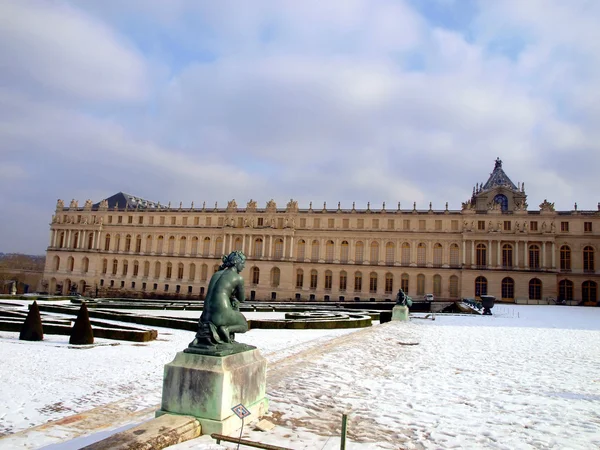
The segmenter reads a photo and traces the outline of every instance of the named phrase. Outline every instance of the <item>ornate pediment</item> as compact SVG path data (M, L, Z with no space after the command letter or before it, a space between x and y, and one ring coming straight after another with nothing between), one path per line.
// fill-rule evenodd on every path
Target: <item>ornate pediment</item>
M248 212L252 212L256 211L257 207L257 202L252 199L249 199L251 200L247 203L246 210Z
M298 202L292 199L290 199L286 206L286 212L297 212L298 210Z
M554 204L549 202L545 199L544 200L539 206L541 212L553 212L555 211Z
M56 210L58 211L62 211L64 208L64 201L62 199L58 199L57 201Z
M267 202L266 207L266 211L269 212L276 212L276 207L277 209L276 202L272 199L271 199Z
M93 208L92 207L93 204L91 199L87 199L85 202L84 206L84 210L89 211Z
M227 211L237 211L237 204L235 200L235 199L230 200L232 201L228 201L227 207Z
M77 209L78 207L78 201L74 199L72 199L69 206L69 209Z

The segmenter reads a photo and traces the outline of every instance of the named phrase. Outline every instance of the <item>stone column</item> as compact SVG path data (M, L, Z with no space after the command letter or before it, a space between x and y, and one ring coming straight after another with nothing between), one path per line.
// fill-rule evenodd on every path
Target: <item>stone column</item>
M462 264L463 266L466 265L466 240L463 240L462 244Z
M502 265L502 257L501 259L502 253L502 246L501 241L497 241L497 267L501 267Z
M541 264L543 269L545 269L547 268L546 257L546 243L544 242L542 242L542 260Z
M67 230L66 236L65 237L64 248L71 248L71 240L70 242L71 236L71 230Z
M529 262L528 255L529 257L528 248L528 241L525 241L524 244L524 265L525 269L529 269Z
M295 249L294 240L294 236L290 236L290 244L289 259L292 260L295 256Z
M515 246L514 244L515 252L515 265L514 263L515 268L519 268L520 267L519 260L519 242L517 241L515 241Z
M475 244L474 240L471 240L471 266L472 266L476 264L475 253Z
M554 269L556 268L555 257L555 243L553 242L551 243L552 259L551 257L552 263L552 269Z
M51 230L51 247L56 247L57 232L54 228L54 230Z
M270 259L271 255L271 248L273 241L272 237L270 236L266 236L265 234L264 239L264 244L266 247L266 258L269 259Z
M492 266L492 241L490 240L488 240L488 247L489 251L487 259L488 259L487 264L488 268Z

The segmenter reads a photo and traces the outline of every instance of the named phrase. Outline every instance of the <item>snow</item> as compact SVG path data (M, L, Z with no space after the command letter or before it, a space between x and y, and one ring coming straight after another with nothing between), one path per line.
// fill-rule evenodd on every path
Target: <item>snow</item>
M251 424L244 428L244 438L296 449L338 449L342 413L349 413L347 449L452 448L530 449L547 448L587 449L600 447L600 308L557 306L496 305L493 316L467 315L435 315L435 321L416 314L409 323L394 322L356 330L253 330L237 337L239 341L257 346L269 362L267 392L270 403L270 420L278 425L270 432L254 431ZM0 395L0 433L12 433L113 402L128 401L141 411L160 404L163 367L193 339L193 332L159 329L159 340L145 344L107 341L83 350L70 348L67 336L47 336L43 342L20 342L17 333L0 332L0 375L4 383ZM235 448L233 444L217 444L205 437L172 447L180 449L205 449ZM68 439L66 435L40 434L24 448L38 448ZM280 313L247 313L247 318L270 317ZM176 311L143 311L147 313L175 316ZM77 448L67 444L51 446L56 449ZM182 311L192 317L198 317L199 311ZM115 430L127 423L115 423Z

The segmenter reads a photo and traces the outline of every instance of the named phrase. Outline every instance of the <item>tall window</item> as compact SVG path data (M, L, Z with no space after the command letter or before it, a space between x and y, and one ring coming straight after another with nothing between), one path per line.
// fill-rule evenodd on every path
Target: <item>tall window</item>
M356 244L355 249L355 261L358 265L359 264L363 263L364 259L364 245L362 241L358 241Z
M311 246L311 261L316 262L319 260L319 252L320 254L319 241L317 240L313 240Z
M125 260L123 262L122 274L123 276L127 276L128 270L128 262L129 261Z
M178 266L178 270L177 279L182 280L184 276L184 265L183 263L179 263Z
M94 245L94 233L92 232L90 232L88 236L88 243L87 247L88 249L92 249Z
M125 250L126 252L130 252L131 250L131 235L127 234L125 240Z
M386 245L386 265L394 265L395 259L395 244L392 242L388 242Z
M243 246L243 241L241 237L236 237L235 241L234 242L234 250L237 251L244 251Z
M118 262L115 258L113 261L113 263L112 274L115 275L117 274L118 266Z
M175 238L176 237L172 236L169 238L168 245L168 253L169 255L173 255L175 251Z
M514 298L514 281L511 277L507 277L502 280L501 287L502 300L513 300Z
M107 234L105 237L105 246L104 250L107 251L111 250L110 249L110 241L111 239L110 234ZM62 246L62 242L60 246L61 248ZM62 234L61 237L62 239Z
M303 270L301 269L297 269L296 274L296 288L302 288L303 286Z
M476 247L476 265L479 266L486 266L487 264L487 249L485 244L479 243Z
M440 275L436 274L433 278L433 293L435 297L441 297L442 291L442 280Z
M326 244L326 262L333 262L334 258L334 243L332 240L328 240Z
M209 237L205 237L203 241L203 249L202 254L204 257L208 257L210 253L210 239Z
M409 291L409 276L407 273L403 273L401 276L401 288L407 295Z
M84 257L82 261L82 271L83 273L87 273L89 269L89 259L86 257Z
M197 256L198 252L198 245L199 241L198 237L194 236L192 239L191 254L191 256Z
M273 287L278 287L280 283L280 269L277 267L275 267L271 269L270 278L272 288Z
M476 278L475 283L475 296L487 295L487 280L484 276L480 276Z
M223 240L221 237L217 237L215 243L215 256L219 257L223 256Z
M325 273L325 284L324 286L325 290L331 290L332 288L332 272L329 270L328 269Z
M251 281L253 285L258 285L259 283L260 275L260 271L258 267L254 266L251 270Z
M582 283L582 298L583 302L597 302L597 283L593 281L587 280Z
M560 247L560 270L563 271L570 271L571 269L571 250L569 246L565 245L564 245Z
M595 270L594 257L594 251L593 247L589 246L585 246L583 250L583 268L585 272L594 272Z
M418 274L417 277L417 295L424 295L425 293L425 278L424 274Z
M513 267L513 250L512 245L508 244L504 244L502 247L502 266L505 268L509 269Z
M184 256L186 252L187 242L187 238L184 236L183 235L180 239L179 244L179 254L180 256Z
M300 261L304 261L305 257L305 249L306 245L304 240L300 240L297 244L297 260Z
M393 276L392 274L388 272L385 276L385 293L388 294L392 293L393 291Z
M376 293L377 291L377 286L378 278L376 273L375 272L371 272L370 274L369 285L369 292L372 293Z
M458 267L460 266L459 247L457 244L452 244L450 247L450 253L449 251L450 261L450 266L453 267Z
M362 290L362 273L360 272L356 272L354 278L354 291L357 292L361 292Z
M536 300L541 300L542 285L541 281L537 278L534 278L529 281L529 299Z
M118 252L119 250L120 252L120 245L121 239L119 234L118 233L115 237L115 246L114 251Z
M158 278L160 277L161 267L161 263L159 262L157 262L155 263L154 278Z
M168 262L170 263L167 263L166 272L166 279L171 279L172 275L172 263Z
M150 267L150 263L149 261L145 261L144 264L144 271L143 275L145 278L149 277Z
M410 244L407 242L403 242L401 248L401 264L404 266L408 266L410 263Z
M141 253L142 239L141 235L137 235L136 239L135 250L136 253Z
M151 253L152 251L152 237L153 236L149 235L146 237L146 241L145 252L147 253Z
M254 240L253 256L257 258L259 258L263 256L263 240L262 238L258 238Z
M274 258L277 259L282 259L283 257L283 248L284 244L282 239L279 238L275 240L274 249Z
M201 269L201 281L206 281L208 276L208 265L206 264L202 264Z
M373 241L372 243L371 241L370 252L370 263L373 264L377 264L379 261L379 243L375 241Z
M341 255L340 257L341 263L347 263L349 258L349 245L347 241L342 241L341 246Z
M67 270L69 271L73 271L74 267L74 259L73 257L69 257L67 261Z
M163 252L163 248L164 240L163 236L158 236L157 245L157 252L158 254L162 254Z
M102 272L102 274L107 274L107 269L108 261L107 259L103 259Z
M529 248L529 265L531 269L539 269L540 267L540 247L537 245L531 245Z
M419 243L417 247L417 265L421 267L425 266L426 264L426 245L423 243Z
M347 287L347 274L345 271L341 271L340 273L339 286L339 290L342 291L346 291Z
M443 254L443 248L441 244L440 243L436 243L433 248L433 266L436 267L440 267L442 266Z
M189 281L193 281L195 280L196 270L196 265L193 263L191 263L189 267L189 275L188 279Z
M570 280L561 280L559 283L559 299L569 301L573 300L573 282Z
M312 271L311 269L310 280L310 287L311 289L315 289L317 288L318 276L317 270L313 269Z
M449 280L449 294L451 298L458 298L459 294L458 283L458 278L456 275L452 275Z

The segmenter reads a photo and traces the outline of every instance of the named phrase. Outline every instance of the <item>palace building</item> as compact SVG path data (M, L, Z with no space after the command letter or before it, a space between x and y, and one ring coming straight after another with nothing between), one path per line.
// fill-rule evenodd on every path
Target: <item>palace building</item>
M300 208L293 199L280 209L272 199L262 209L252 199L242 208L232 199L225 208L165 205L120 193L94 204L88 199L82 208L74 199L67 208L60 199L52 218L50 242L47 250L44 283L49 293L78 293L95 296L203 298L212 274L217 270L223 254L239 249L246 254L246 299L274 301L373 301L394 300L399 287L417 300L430 292L438 300L451 300L488 294L507 302L543 302L555 300L597 305L600 276L595 263L600 246L600 208L596 211L556 211L553 204L545 200L537 210L528 210L524 184L514 184L503 170L501 161L497 158L494 169L486 183L474 187L472 197L462 204L462 210L432 209L390 207L384 203L381 208L335 208Z

